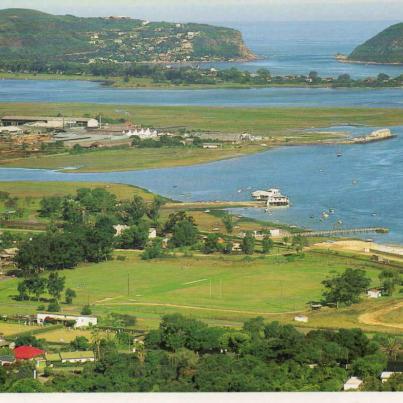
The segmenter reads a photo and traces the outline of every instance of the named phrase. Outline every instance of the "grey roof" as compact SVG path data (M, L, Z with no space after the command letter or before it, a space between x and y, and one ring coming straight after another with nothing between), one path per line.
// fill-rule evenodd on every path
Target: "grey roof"
M76 121L87 122L91 120L92 120L92 118L72 117L65 117L55 116L51 117L37 116L31 116L11 115L7 115L9 116L4 116L0 119L5 120L11 120L32 121L62 121L63 119L66 121L73 120L71 121Z
M15 357L11 355L3 355L5 356L0 356L0 361L7 362L13 362L15 361Z

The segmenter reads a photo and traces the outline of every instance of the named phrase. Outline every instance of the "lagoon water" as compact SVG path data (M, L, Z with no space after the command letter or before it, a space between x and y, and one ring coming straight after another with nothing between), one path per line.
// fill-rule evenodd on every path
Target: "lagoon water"
M138 171L95 174L65 173L44 170L0 169L0 181L30 180L35 181L87 181L124 183L137 185L168 197L184 201L229 200L249 200L251 190L272 187L278 187L289 196L292 202L292 207L287 209L273 209L271 216L262 209L235 209L236 213L269 221L276 221L300 225L309 228L324 229L378 226L391 228L388 235L366 235L384 242L395 243L403 243L403 125L392 129L399 136L391 140L362 145L346 146L320 146L284 147L244 157L195 166ZM323 212L333 208L335 212L323 221L321 216ZM331 129L344 131L352 129L340 127ZM361 127L357 131L361 133L366 130ZM343 157L336 157L339 152Z
M403 89L345 89L273 88L247 89L241 90L222 89L200 90L147 90L141 89L123 90L104 87L100 83L59 81L34 81L0 80L0 102L83 102L113 104L231 106L255 107L270 106L282 107L299 106L334 106L403 107ZM337 62L334 57L337 52L350 53L356 46L393 23L389 21L379 22L276 22L239 24L223 23L242 31L246 44L263 59L248 63L216 63L211 65L226 67L232 66L253 71L263 67L267 68L274 74L307 74L314 69L322 76L337 76L346 72L353 77L375 76L382 72L395 76L403 74L403 66L347 64Z
M363 145L286 147L240 158L196 166L114 173L91 174L65 173L44 170L0 169L0 181L30 180L35 181L91 181L124 183L138 185L160 194L179 200L246 200L252 189L278 187L292 199L292 208L275 210L269 215L261 209L238 209L236 213L270 221L278 221L319 229L346 228L368 226L386 226L392 231L386 235L369 235L384 242L403 243L403 126L392 130L399 136L392 140ZM120 90L103 87L98 83L85 82L1 80L0 85L0 102L89 102L110 104L186 105L259 107L264 106L336 106L403 107L403 89L337 89L275 88L239 90ZM403 73L403 66L354 65L337 63L333 57L336 52L348 53L358 44L388 26L388 22L362 23L286 23L250 24L246 26L233 26L241 29L249 46L266 59L237 66L252 70L265 66L276 74L305 73L316 69L322 76L348 73L356 77L375 75L381 72L396 75ZM371 132L371 128L340 128L331 129L360 133ZM322 212L334 209L335 213L323 221Z

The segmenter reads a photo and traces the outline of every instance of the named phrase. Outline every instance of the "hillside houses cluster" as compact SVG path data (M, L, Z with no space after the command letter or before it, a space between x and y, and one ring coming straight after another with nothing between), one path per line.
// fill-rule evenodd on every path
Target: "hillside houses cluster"
M93 48L93 54L88 61L90 63L105 62L111 62L120 63L130 61L169 62L184 62L193 60L193 41L200 35L200 31L189 31L184 24L164 24L152 23L146 20L132 20L133 24L132 28L126 29L111 29L95 32L87 32L87 38L88 42ZM109 20L120 20L131 19L127 17L112 16L105 18Z

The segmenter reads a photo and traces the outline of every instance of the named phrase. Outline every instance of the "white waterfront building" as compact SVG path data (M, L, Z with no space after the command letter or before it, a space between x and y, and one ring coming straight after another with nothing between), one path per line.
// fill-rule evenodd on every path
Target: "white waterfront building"
M278 189L272 188L265 191L261 190L258 190L252 193L252 196L255 200L260 201L266 201L267 203L267 207L285 206L289 206L289 198L286 196L281 194L280 190Z

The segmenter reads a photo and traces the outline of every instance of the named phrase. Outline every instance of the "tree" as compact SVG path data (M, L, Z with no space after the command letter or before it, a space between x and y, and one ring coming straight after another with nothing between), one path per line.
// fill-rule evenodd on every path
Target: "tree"
M50 312L60 312L61 309L60 306L57 301L52 301L54 302L50 302L47 309L49 313Z
M302 252L304 247L307 245L307 239L299 235L292 238L292 245L295 249L297 253L298 253Z
M59 273L55 272L52 272L49 276L47 283L47 286L49 294L53 297L56 302L60 299L60 297L65 285L65 277L63 276L59 276Z
M156 196L150 206L148 207L147 212L147 216L155 223L158 221L160 210L164 202L162 198L158 196Z
M204 247L203 249L204 253L209 254L216 252L219 248L219 244L218 242L219 238L220 238L218 234L208 234L207 237L204 242Z
M198 232L197 228L193 223L186 219L183 220L176 223L173 229L173 233L171 241L174 247L190 246L195 244L198 236Z
M89 305L84 305L81 311L81 314L84 315L91 315L92 313L92 311Z
M228 213L223 216L222 221L228 234L230 234L233 232L234 226L233 217L229 214Z
M84 336L77 336L75 339L70 342L70 346L73 347L71 348L77 351L85 351L89 349L90 347L90 343L88 339Z
M65 300L66 304L72 304L73 300L77 295L75 291L73 289L69 288L67 288L65 292Z
M148 241L149 231L149 227L147 223L142 222L137 225L134 225L123 231L119 238L117 242L120 248L125 249L143 249Z
M384 295L391 296L395 290L396 286L400 284L401 282L399 271L391 269L385 269L387 270L383 270L379 275L379 278L382 284L383 291Z
M165 253L162 247L162 242L160 238L156 238L150 242L149 243L145 248L143 253L141 254L141 258L144 260L149 260L164 257Z
M353 361L351 366L353 373L359 377L365 378L372 376L378 376L386 367L387 362L386 358L383 354L374 354L358 358L354 361Z
M134 196L132 200L128 202L123 203L120 209L120 215L126 225L133 225L138 223L142 217L146 214L147 210L146 204L143 199L139 196Z
M53 217L59 215L61 212L63 201L64 200L60 197L56 196L52 196L48 197L44 197L40 202L40 206L39 215L42 217Z
M17 290L19 294L18 296L18 300L23 301L29 299L28 290L27 286L25 281L21 281L23 282L19 282L17 286Z
M188 216L185 211L178 211L180 212L170 214L166 223L165 223L163 231L166 233L172 232L176 224L179 222L186 220L188 221L195 226L196 226L194 219L192 216Z
M42 349L44 348L44 340L42 339L38 339L34 336L30 335L20 335L22 336L17 336L15 340L15 346L17 347L25 345L30 345L28 346L36 347Z
M265 255L266 254L270 253L273 247L274 243L270 236L271 235L267 235L263 238L262 243L262 251Z
M49 392L48 388L41 383L37 380L27 378L29 379L21 379L11 384L11 385L7 390L7 392L12 393L40 393Z
M329 279L322 281L322 283L325 287L323 294L324 299L327 304L336 304L337 308L341 304L350 305L358 302L361 294L366 291L371 282L371 281L366 275L365 271L358 269L353 269L349 268L342 274Z
M40 296L45 292L47 285L47 280L38 276L36 276L31 279L30 278L31 287L30 287L32 291L35 295L37 300L39 300Z
M246 254L250 255L254 253L255 243L255 239L250 231L248 231L242 241L241 247L244 254Z

